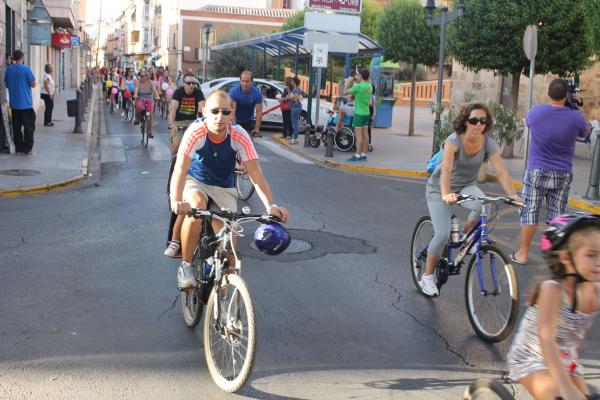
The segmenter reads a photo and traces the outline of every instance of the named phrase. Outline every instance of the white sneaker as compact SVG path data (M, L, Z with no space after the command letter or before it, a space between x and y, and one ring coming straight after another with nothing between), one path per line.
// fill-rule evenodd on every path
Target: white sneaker
M430 275L423 275L419 281L419 285L422 291L425 295L433 297L434 296L439 296L439 292L437 286L436 278L434 274Z
M169 241L168 247L166 249L163 254L168 257L177 258L181 256L180 254L181 248L181 243L178 241Z
M180 290L187 289L194 287L196 283L196 280L194 276L192 266L188 263L183 262L178 269L177 279L178 281L178 287Z

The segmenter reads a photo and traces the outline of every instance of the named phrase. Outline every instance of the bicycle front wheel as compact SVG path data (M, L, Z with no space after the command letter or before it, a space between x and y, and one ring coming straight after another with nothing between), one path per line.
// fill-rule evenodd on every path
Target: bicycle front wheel
M464 400L491 400L495 399L506 400L514 400L514 398L507 388L503 386L500 382L485 378L477 379L477 380L467 388L464 394Z
M248 174L244 171L236 171L235 180L235 186L238 193L239 200L248 200L253 194L255 189L253 184Z
M508 259L500 249L492 245L482 245L480 251L480 269L475 255L471 257L466 274L465 291L465 301L470 322L477 334L486 342L493 343L504 340L511 332L515 324L518 312L519 291L516 273Z
M212 378L218 387L227 392L234 392L238 390L244 385L248 378L253 366L255 351L255 325L254 310L248 289L240 276L233 274L223 276L221 286L212 290L207 305L207 311L204 322L204 346L207 365Z
M146 149L148 145L149 135L148 131L149 127L149 121L147 117L142 120L141 124L142 128L142 139L143 144Z
M418 291L422 293L419 281L425 270L425 264L427 256L427 249L429 244L433 237L434 231L430 216L424 216L419 219L416 225L413 232L411 244L410 255L411 274L415 285Z

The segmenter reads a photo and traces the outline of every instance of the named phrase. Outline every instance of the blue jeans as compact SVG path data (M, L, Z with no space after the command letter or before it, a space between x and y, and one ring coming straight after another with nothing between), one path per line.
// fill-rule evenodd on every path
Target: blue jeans
M299 119L302 109L301 107L292 107L291 112L292 132L293 130L292 135L293 139L298 139L299 129Z

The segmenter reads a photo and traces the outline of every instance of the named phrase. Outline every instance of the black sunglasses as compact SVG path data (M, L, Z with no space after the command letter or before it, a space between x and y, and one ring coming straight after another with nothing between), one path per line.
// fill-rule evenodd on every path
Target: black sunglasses
M480 122L483 125L487 125L489 120L488 119L487 117L483 117L479 118L475 117L472 117L467 119L467 122L472 125L476 125Z
M219 115L217 114L221 113L226 116L230 115L232 113L232 109L224 109L214 108L209 111L214 115Z
M193 81L184 81L185 84L193 85L197 85L197 83Z

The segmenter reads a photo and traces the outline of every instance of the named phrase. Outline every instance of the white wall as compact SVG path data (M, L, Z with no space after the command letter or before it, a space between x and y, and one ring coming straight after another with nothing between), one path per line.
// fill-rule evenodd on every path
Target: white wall
M204 6L209 5L216 5L217 2L221 6L240 6L247 7L266 8L267 4L267 0L246 0L242 1L238 0L217 0L219 1L211 0L187 0L181 2L181 8L187 10L196 10ZM298 1L305 1L303 0L295 0Z

